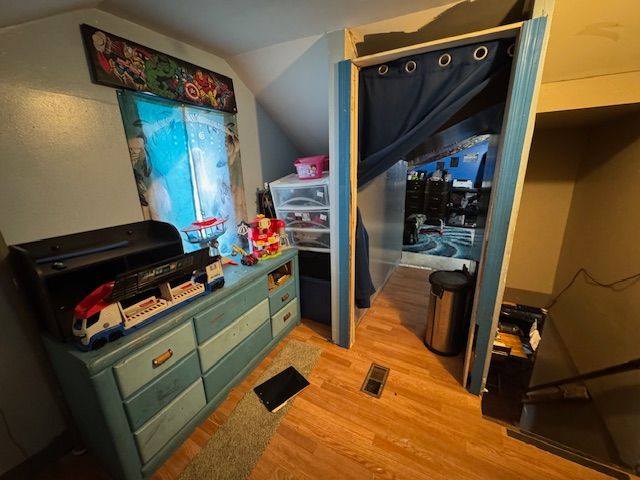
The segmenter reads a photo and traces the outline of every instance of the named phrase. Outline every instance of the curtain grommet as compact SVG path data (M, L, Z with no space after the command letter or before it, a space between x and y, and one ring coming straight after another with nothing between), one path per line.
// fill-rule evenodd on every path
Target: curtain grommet
M389 67L386 65L380 65L378 68L378 74L382 76L387 74L389 70Z
M452 59L451 55L447 53L443 53L439 58L438 61L438 65L443 68L447 66L451 63Z
M405 66L405 71L408 73L412 73L417 69L417 65L415 61L411 60L412 61L407 62Z
M482 60L486 58L489 52L486 46L478 46L474 51L473 56L476 61L478 61Z
M509 57L513 57L515 53L515 43L514 43L510 45L509 46L507 49L507 53Z

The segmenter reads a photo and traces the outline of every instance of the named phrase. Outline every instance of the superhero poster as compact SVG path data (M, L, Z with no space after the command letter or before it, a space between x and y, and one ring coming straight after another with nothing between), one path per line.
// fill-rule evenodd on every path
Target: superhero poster
M148 92L170 99L231 113L236 113L237 109L232 79L148 48L88 25L84 24L80 26L92 81L97 84L119 88L124 88L141 92Z

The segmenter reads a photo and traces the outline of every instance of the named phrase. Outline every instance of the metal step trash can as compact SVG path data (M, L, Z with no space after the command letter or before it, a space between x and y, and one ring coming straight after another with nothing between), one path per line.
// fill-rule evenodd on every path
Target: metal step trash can
M427 321L425 339L425 346L435 353L447 356L454 356L460 353L465 345L467 334L471 305L473 278L467 271L435 271L428 277L431 289L427 314Z

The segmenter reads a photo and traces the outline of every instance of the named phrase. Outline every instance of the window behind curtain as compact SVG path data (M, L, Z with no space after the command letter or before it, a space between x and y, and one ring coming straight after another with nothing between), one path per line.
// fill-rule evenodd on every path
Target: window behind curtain
M236 232L236 225L246 217L239 144L236 125L236 115L182 104L155 96L126 91L118 91L118 98L144 218L169 222L179 230L188 227L193 222L213 217L226 220L227 232L218 239L220 252L224 255L231 254L231 245L240 241ZM190 244L182 233L185 252L201 248L198 244Z

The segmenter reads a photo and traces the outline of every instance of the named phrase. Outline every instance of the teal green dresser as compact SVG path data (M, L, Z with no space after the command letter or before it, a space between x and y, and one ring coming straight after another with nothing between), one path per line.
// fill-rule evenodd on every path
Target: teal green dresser
M98 351L82 352L45 335L44 343L77 426L87 446L101 461L105 469L115 479L140 479L150 476L213 410L225 399L230 389L239 383L300 320L297 251L292 247L273 259L262 261L252 267L224 266L225 286L218 290L189 304L130 335L108 344ZM275 284L269 280L269 273L286 269L290 270L290 276Z

